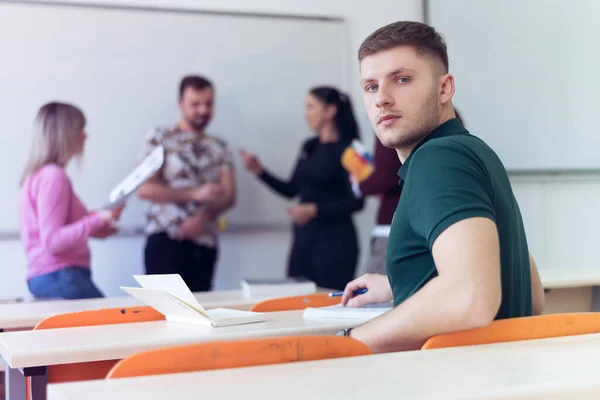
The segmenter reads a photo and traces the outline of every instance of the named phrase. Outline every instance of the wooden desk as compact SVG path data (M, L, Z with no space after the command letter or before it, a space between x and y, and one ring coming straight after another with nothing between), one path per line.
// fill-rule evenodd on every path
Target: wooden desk
M107 308L139 306L144 304L132 296L119 297L96 299L72 300L38 301L7 304L0 304L0 329L31 329L41 321L52 315ZM255 299L247 299L241 290L231 290L228 291L199 292L194 295L205 308L214 308L223 307L236 309L247 310L259 301L265 298ZM329 289L319 289L320 293Z
M0 334L0 354L8 366L8 388L7 393L10 399L22 399L25 392L25 374L31 369L34 385L45 386L45 374L44 367L49 365L120 359L137 352L150 349L220 340L229 340L273 336L332 334L343 328L356 326L362 322L358 320L337 320L333 319L303 320L302 311L291 311L287 312L268 313L268 321L259 323L217 328L161 321L58 329L50 330L7 332Z
M544 313L548 314L570 312L579 312L600 311L600 274L600 266L598 269L588 268L541 268L539 271L543 286L546 291L546 307Z
M600 383L597 376L600 365L600 334L583 336L479 346L399 353L331 360L180 374L50 385L49 400L97 400L109 398L113 400L140 398L147 400L163 400L167 398L182 400L194 400L201 398L265 400L335 399L385 399L392 398L418 400L427 399L516 399L520 400L597 399L600 394Z

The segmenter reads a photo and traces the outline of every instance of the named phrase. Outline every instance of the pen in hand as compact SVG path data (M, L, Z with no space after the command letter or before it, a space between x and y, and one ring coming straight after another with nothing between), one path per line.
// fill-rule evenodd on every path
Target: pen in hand
M353 292L353 296L361 295L367 293L368 289L366 288L362 288L364 289L360 289ZM342 296L344 292L342 291L337 291L339 292L335 292L329 293L329 297L338 297Z

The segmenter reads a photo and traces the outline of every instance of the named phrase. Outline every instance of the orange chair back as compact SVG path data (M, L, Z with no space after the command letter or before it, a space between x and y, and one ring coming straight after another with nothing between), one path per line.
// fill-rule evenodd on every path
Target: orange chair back
M421 349L431 349L496 343L547 338L585 334L600 333L600 313L566 313L562 314L554 314L498 320L486 327L438 335L430 338Z
M48 329L54 329L87 326L142 322L160 320L164 320L165 317L150 307L130 307L126 308L116 308L86 311L55 315L47 318L40 322L33 330ZM48 383L53 383L77 381L96 379L103 379L111 368L115 365L118 360L107 360L101 361L48 366L47 371L48 379Z
M145 351L130 356L118 362L108 374L106 379L189 372L264 365L368 355L373 353L364 343L348 337L332 336L304 336L302 337L284 337L266 338L237 341L229 341L213 342Z
M318 293L309 295L297 296L278 298L266 300L259 302L252 307L249 311L262 312L271 312L280 311L299 310L309 307L324 307L339 304L341 301L341 297L329 297L327 293Z

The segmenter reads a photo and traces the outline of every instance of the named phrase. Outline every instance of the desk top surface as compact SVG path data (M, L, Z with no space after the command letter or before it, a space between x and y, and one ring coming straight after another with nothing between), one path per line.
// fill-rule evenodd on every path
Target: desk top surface
M161 321L43 330L32 330L0 333L0 354L10 367L17 368L105 360L120 359L140 351L163 347L198 343L207 341L240 339L273 336L332 334L341 329L358 325L363 321L344 319L303 319L303 311L280 312L266 313L267 321L234 326L216 327Z
M598 268L540 268L539 271L542 284L545 289L553 289L570 288L585 287L600 286L600 267Z
M233 399L279 400L284 391L287 399L329 399L333 398L356 399L396 398L425 399L510 399L549 400L569 398L586 399L598 398L600 391L597 373L600 368L600 334L444 349L386 354L371 356L246 368L134 378L51 385L49 391L49 400L75 400L84 397L89 400L111 399L116 400L135 398L141 394L147 400L162 400L169 397L184 400L197 399L199 394L206 398Z
M32 328L44 319L53 315L90 310L121 307L142 306L142 302L131 296L122 296L97 299L38 301L4 304L0 304L0 329L11 329ZM226 291L199 292L194 295L206 309L222 307L247 310L260 301L267 298L246 298L242 290L230 290ZM317 292L325 292L330 290L319 288Z

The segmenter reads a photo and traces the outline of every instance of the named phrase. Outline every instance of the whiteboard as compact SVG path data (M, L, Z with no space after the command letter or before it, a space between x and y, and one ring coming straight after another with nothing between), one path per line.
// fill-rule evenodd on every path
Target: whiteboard
M3 61L0 76L0 162L2 195L0 199L0 230L15 232L18 228L18 180L26 159L35 115L41 105L51 100L68 101L80 106L86 115L88 139L82 165L70 165L69 170L76 192L90 209L107 204L110 190L135 168L147 134L153 126L176 124L180 114L177 105L178 85L184 75L193 73L207 76L216 84L215 116L207 131L226 141L234 153L238 194L237 206L226 216L229 224L278 224L290 222L285 212L286 202L271 192L243 169L238 152L240 146L257 153L270 170L285 178L289 176L303 140L312 135L303 119L303 99L311 86L328 83L348 91L350 71L349 37L343 21L269 16L213 14L149 9L6 3L0 2L0 53ZM123 225L143 226L146 204L133 198L123 214Z
M598 123L600 83L600 54L597 50L596 38L600 37L600 0L580 0L568 2L556 0L452 0L428 0L429 23L442 33L448 44L451 72L456 76L456 93L454 103L463 116L470 131L483 139L497 151L507 168L514 170L560 170L600 168Z

